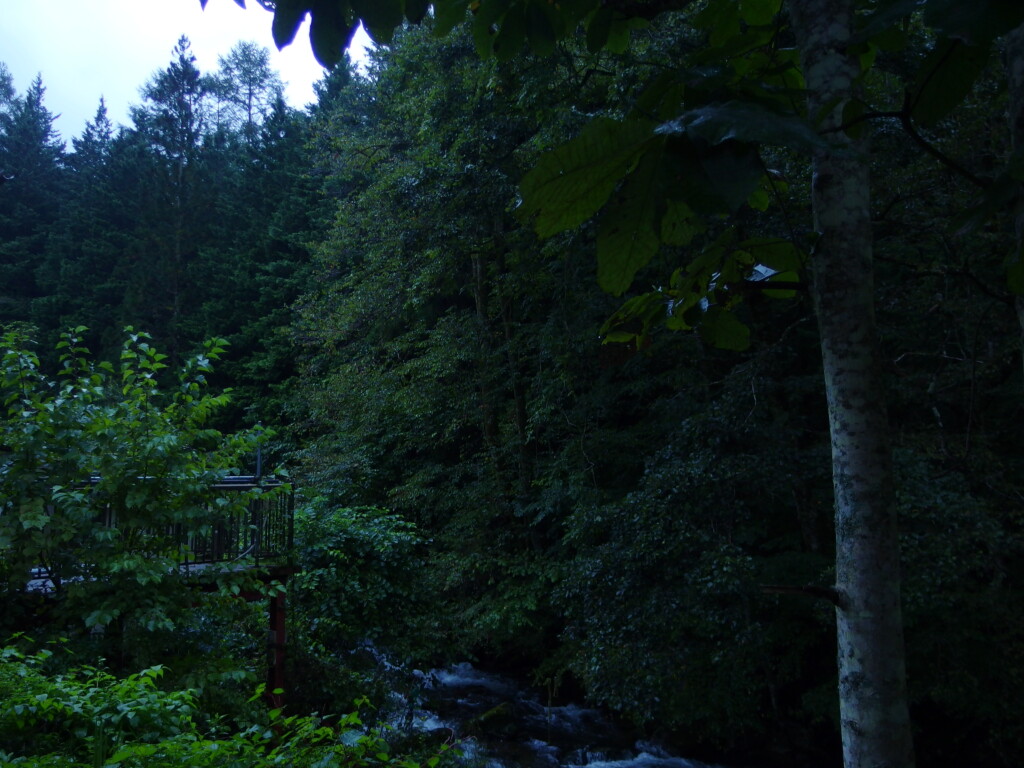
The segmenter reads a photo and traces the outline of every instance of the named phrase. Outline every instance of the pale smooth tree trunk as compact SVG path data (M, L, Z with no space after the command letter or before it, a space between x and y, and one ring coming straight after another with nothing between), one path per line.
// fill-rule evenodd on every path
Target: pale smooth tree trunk
M1009 112L1009 123L1013 152L1024 154L1024 24L1008 35L1006 39L1006 69L1008 82ZM1024 197L1017 201L1015 212L1015 223L1017 258L1024 258ZM1024 296L1017 296L1015 302L1021 334L1021 347L1024 354Z
M886 402L876 336L867 151L836 129L841 123L842 107L852 96L859 63L844 50L852 29L854 0L790 0L790 9L807 87L809 114L844 151L819 150L813 160L812 203L817 242L812 259L812 292L818 317L830 427L835 501L837 637L841 731L845 768L912 768L914 760L906 691L904 648L900 596L899 549Z

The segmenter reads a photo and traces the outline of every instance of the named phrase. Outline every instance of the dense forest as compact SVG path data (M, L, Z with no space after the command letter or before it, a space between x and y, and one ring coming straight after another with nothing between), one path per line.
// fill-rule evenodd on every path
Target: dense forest
M128 125L113 125L103 104L69 147L55 133L42 75L22 94L0 63L0 295L5 413L0 442L0 640L0 758L21 765L363 765L458 760L441 740L364 730L335 749L337 733L388 719L397 691L414 698L419 670L468 660L546 691L549 699L601 705L624 728L692 757L734 766L843 765L870 765L850 752L854 678L873 675L874 658L837 672L837 661L857 653L844 612L887 621L875 602L852 612L843 569L877 570L894 589L896 640L867 654L896 659L918 765L1016 765L1024 751L1024 447L1019 438L1024 411L1024 12L1013 3L821 2L492 2L394 5L397 20L352 1L355 16L327 28L330 2L314 12L314 47L330 65L359 17L380 42L364 71L342 56L316 85L317 102L303 111L288 106L262 41L237 45L214 72L200 72L183 36L165 68L144 84ZM213 477L254 472L257 445L264 464L290 479L297 496L285 708L266 712L252 692L264 665L260 609L231 595L283 587L223 573L211 592L188 591L143 544L84 536L100 503L175 524L192 514ZM855 341L869 345L878 386L867 399L883 418L886 512L898 520L898 564L865 565L869 547L842 499L867 470L841 474L843 428L855 410L842 393ZM26 590L27 573L47 556L73 570L87 551L102 567L43 600ZM818 82L835 45L820 43L813 10L852 14L841 48L847 93ZM830 326L851 294L866 300L873 326ZM307 10L306 4L277 2L274 37L281 45ZM845 231L827 200L834 182L865 216ZM78 717L81 742L61 744L60 732ZM50 719L29 700L67 700ZM74 484L93 475L118 479L87 492ZM129 700L140 721L103 715ZM868 517L871 534L889 532L890 517ZM875 729L901 728L897 709Z

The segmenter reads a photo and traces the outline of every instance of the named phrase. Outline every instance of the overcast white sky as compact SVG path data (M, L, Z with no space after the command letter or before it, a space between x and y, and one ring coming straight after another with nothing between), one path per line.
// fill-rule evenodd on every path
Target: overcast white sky
M232 0L209 0L204 12L198 0L0 0L0 59L12 73L18 93L23 93L36 75L41 73L46 90L44 104L50 112L61 115L54 125L66 141L79 134L95 113L101 96L105 98L112 122L128 125L128 105L141 103L139 89L153 73L169 65L175 43L181 34L188 35L201 72L216 71L219 57L227 54L236 42L248 39L270 49L272 64L286 83L286 100L299 109L314 100L312 86L324 73L310 51L307 22L297 34L295 42L278 53L271 37L272 14L250 0L245 11ZM367 39L360 29L358 41Z

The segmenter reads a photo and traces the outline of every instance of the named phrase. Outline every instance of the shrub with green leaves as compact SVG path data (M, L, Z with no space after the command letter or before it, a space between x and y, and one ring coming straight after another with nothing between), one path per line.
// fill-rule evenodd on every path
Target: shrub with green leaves
M102 629L116 620L129 621L149 630L174 630L174 613L190 601L176 579L183 553L178 543L190 534L208 532L215 516L245 507L246 494L217 492L211 483L232 472L254 451L261 437L255 430L227 436L208 426L209 417L228 402L229 393L213 394L207 391L207 375L224 349L224 340L212 339L173 376L162 355L150 345L148 335L128 329L118 365L94 360L78 339L84 328L77 328L58 343L59 369L53 377L43 370L31 340L19 332L7 332L0 341L0 395L4 409L0 427L0 590L11 605L24 605L41 567L66 617L87 628ZM8 630L18 629L25 612L8 611Z
M358 694L383 694L404 683L379 664L378 650L403 659L423 652L440 633L427 629L432 620L430 588L424 579L424 540L415 526L394 513L375 507L338 507L319 497L296 511L296 559L302 570L289 581L292 627L289 678L298 696L314 709L333 709Z
M292 581L303 609L315 617L315 627L331 646L338 642L348 647L354 641L366 639L394 644L404 637L393 625L397 614L409 615L405 609L414 606L420 594L420 582L417 572L422 563L422 538L415 526L393 513L374 507L333 507L321 500L315 500L296 512L297 557L303 569Z
M111 745L130 740L149 742L172 738L192 729L192 719L196 712L194 693L190 690L166 692L157 688L157 681L164 673L163 667L155 666L120 679L103 670L88 665L58 674L47 674L47 666L54 654L48 648L28 655L9 645L0 651L0 750L7 753L43 754L58 751L69 757L84 758Z
M365 699L355 701L356 711L338 718L287 716L281 709L271 710L258 720L227 731L215 718L207 729L200 729L195 693L190 690L162 691L157 684L164 670L157 666L121 679L94 667L73 668L62 674L46 674L53 652L45 649L29 655L10 645L0 650L0 764L30 768L54 766L109 768L171 768L208 766L222 768L262 768L272 766L331 768L379 766L383 768L419 768L419 762L393 754L384 734L365 728L358 709L366 704ZM433 768L452 752L446 743L423 763ZM262 685L252 699L262 697Z

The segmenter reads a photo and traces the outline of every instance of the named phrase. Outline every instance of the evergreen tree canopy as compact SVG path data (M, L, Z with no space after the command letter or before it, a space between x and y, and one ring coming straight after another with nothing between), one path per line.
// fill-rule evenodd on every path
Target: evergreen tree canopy
M44 106L45 89L38 75L26 93L10 100L5 109L0 109L0 168L6 181L0 189L0 323L27 319L32 301L40 295L35 272L44 251L49 230L60 214L64 179L64 146L53 126L54 117Z

